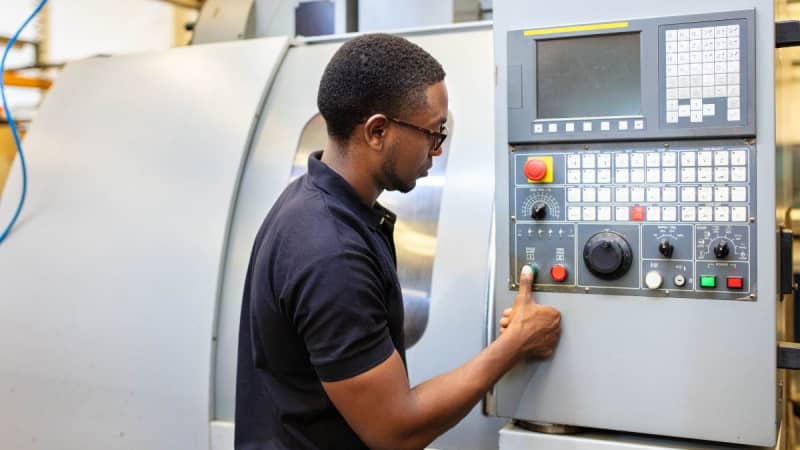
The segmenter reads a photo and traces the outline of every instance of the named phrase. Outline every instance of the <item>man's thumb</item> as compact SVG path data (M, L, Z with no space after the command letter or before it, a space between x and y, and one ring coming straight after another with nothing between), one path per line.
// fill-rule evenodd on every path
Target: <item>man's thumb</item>
M519 291L515 301L515 306L520 303L526 303L531 301L531 293L534 275L533 268L529 265L525 265L522 269L520 277Z

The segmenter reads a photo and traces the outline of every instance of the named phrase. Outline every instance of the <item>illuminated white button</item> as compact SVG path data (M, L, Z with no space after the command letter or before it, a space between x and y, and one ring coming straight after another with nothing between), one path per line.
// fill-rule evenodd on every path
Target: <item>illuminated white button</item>
M631 169L631 173L630 177L631 183L644 183L645 179L645 174L644 169Z
M571 154L567 155L567 167L571 169L576 168L580 168L580 155L574 154Z
M594 169L584 169L582 172L582 177L583 183L590 184L591 184L595 183L596 179L596 173Z
M647 187L646 192L647 202L652 203L660 202L661 200L661 189L658 187Z
M600 183L611 183L611 173L610 169L599 169L597 172L597 182Z
M711 84L713 84L714 67L713 58L712 61L703 63L703 72L704 76L710 76ZM708 52L712 53L713 56L713 52Z
M700 28L691 28L690 31L690 39L694 40L696 39L700 39L702 36L702 29Z
M727 37L727 27L725 26L716 26L715 29L715 38L720 38Z
M568 220L573 221L580 221L581 219L581 208L579 207L572 207L572 206L567 208L567 212Z
M677 156L676 152L664 152L662 156L662 166L665 167L675 167L676 165Z
M713 104L704 104L702 110L703 116L709 117L710 116L714 116L716 115L715 104L711 103Z
M678 68L676 64L670 64L672 65L667 65L666 70L666 76L671 77L677 77L678 75Z
M700 62L691 64L690 69L691 76L690 81L690 86L702 86L702 64Z
M582 167L586 169L587 168L595 168L595 163L596 159L594 154L588 153L590 154L584 154L582 158Z
M647 182L650 183L659 183L662 181L660 180L661 170L658 168L648 168L647 171Z
M697 55L697 60L699 61L701 57L702 45L702 41L698 39L699 40L694 40L690 41L690 59L695 63L695 55Z
M679 41L686 41L690 40L690 34L689 29L678 29L677 32Z
M628 121L626 120L620 120L618 123L618 129L621 131L627 131L628 129Z
M713 71L713 67L712 69L712 73L707 73L703 75L703 86L706 87L713 87L715 83L715 81ZM713 95L713 90L711 90L712 94L709 95ZM704 89L704 97L706 91Z
M548 132L551 133L557 133L558 131L558 124L554 123L550 123L549 125L548 123Z
M665 47L667 53L677 53L678 49L677 43L678 42L675 41L671 42L667 42Z
M727 78L727 64L724 60L723 62L715 62L715 74L725 74Z
M677 41L677 30L667 30L666 33L666 41Z
M746 176L746 171L745 167L735 167L731 168L731 180L735 182L742 182L746 181L747 177Z
M645 189L642 187L632 187L631 190L631 202L638 203L644 202L645 196Z
M713 39L715 35L714 34L714 27L703 27L702 30L702 38L705 39Z
M588 132L592 131L592 122L583 122L582 124L583 130L584 132Z
M713 192L711 186L701 186L697 188L697 192L698 202L712 202L713 198Z
M684 166L695 166L696 164L696 154L695 152L687 151L683 151L685 152L681 152L681 165Z
M729 179L729 171L728 167L715 167L714 172L714 181L717 182L727 182Z
M646 217L647 221L654 221L656 222L661 220L660 217L661 210L660 207L656 206L657 207L647 207L646 211Z
M736 222L747 222L747 207L731 207L731 221Z
M692 112L693 111L698 110L702 110L703 104L702 98L692 98L690 102Z
M703 89L700 85L696 87L692 87L690 91L690 94L691 98L702 98L703 93Z
M731 153L731 165L735 166L744 165L746 164L747 155L745 150L732 150Z
M718 38L720 39L715 39L715 48L716 50L727 49L728 47L728 43L727 38Z
M729 109L728 112L728 121L739 121L740 119L740 110L738 109Z
M621 207L619 206L615 208L615 216L617 221L629 221L629 208L627 207Z
M616 167L621 168L630 166L629 165L629 161L628 154L626 153L616 153L615 156L615 163Z
M651 290L655 290L661 288L663 281L663 276L657 271L653 270L648 272L645 277L645 284L647 288Z
M739 73L728 73L727 76L727 84L730 85L735 85L737 86L737 88L740 83L740 77Z
M727 101L727 105L729 109L740 109L740 98L738 97L728 97Z
M677 188L675 187L664 187L662 190L662 201L665 202L676 202L677 200Z
M702 110L698 111L692 111L691 114L690 118L690 122L695 123L702 123L703 121L703 115Z
M689 52L690 50L690 42L688 41L679 41L678 44L678 52Z
M601 131L609 131L610 129L610 122L606 121L601 121Z
M565 124L565 131L570 133L575 131L575 124L571 122L569 122Z
M602 187L597 189L597 201L603 203L607 203L611 202L611 188L606 187Z
M635 120L634 123L634 129L637 130L643 130L644 128L644 121L642 120Z
M679 108L678 113L679 117L690 117L691 112L690 105L684 105L686 104L682 105L679 105Z
M740 33L740 26L737 24L733 25L728 25L727 28L727 37L739 37Z
M597 167L600 168L610 168L611 166L611 155L609 154L601 154L597 155Z
M611 207L607 206L603 207L598 207L597 213L597 217L598 221L610 221L612 220L611 215Z
M710 84L712 85L712 86L707 86L703 87L703 97L706 98L713 98L715 95L715 88L713 87L713 75L712 76Z
M713 208L709 206L705 206L703 207L698 207L697 214L698 221L703 222L708 222L713 221Z
M615 190L615 198L616 202L621 203L625 203L629 202L629 189L626 187L617 187Z
M729 207L725 206L718 206L714 208L714 221L719 222L728 222L730 219L730 214Z
M583 220L586 221L595 221L596 219L596 208L592 206L590 207L583 207Z
M681 196L682 202L686 203L691 202L696 202L696 191L695 187L687 186L681 187Z
M696 218L696 212L695 207L682 207L681 210L681 220L685 222L694 222Z
M581 192L580 188L571 187L573 188L567 188L567 198L568 202L574 202L576 203L581 201Z
M583 202L595 202L596 200L596 192L595 188L583 188Z
M534 124L534 133L538 134L543 133L544 130L543 125L544 124L536 123L538 124Z
M725 86L724 83L719 83L724 85L717 85L714 88L714 97L726 97L728 92L727 86Z
M645 157L643 153L632 153L630 158L631 166L632 167L644 167L645 163Z
M649 167L658 167L660 164L660 154L655 152L648 152L646 155L646 165Z
M681 171L681 181L685 183L691 183L696 181L695 174L696 176L695 168L682 168Z
M728 61L740 61L740 54L738 49L729 49L727 53L728 53Z
M713 159L713 153L710 151L702 151L698 152L697 159L697 166L711 166Z
M736 202L743 202L747 201L747 187L731 187L731 201Z
M667 112L666 122L669 123L677 123L679 122L679 118L678 113L677 111L669 111L671 112Z
M740 42L738 37L734 38L728 38L727 44L727 48L732 49L739 49L740 47Z
M727 51L725 50L716 50L715 53L715 62L726 62L727 60Z
M700 168L698 169L697 180L699 182L711 182L713 179L713 175L712 168Z
M726 64L728 64L728 72L731 73L739 73L740 71L740 63L737 61L730 61Z
M669 65L677 65L678 61L677 54L673 53L668 53L666 56L666 64Z
M728 186L716 186L714 189L714 197L716 202L728 202L730 198L730 192Z
M615 179L617 183L628 183L629 181L629 170L627 169L616 169L615 172Z
M740 87L737 85L729 85L727 88L727 96L730 97L739 97L740 95Z
M580 183L581 179L580 170L568 170L567 173L567 179L568 183L572 184L576 184Z
M664 168L662 171L662 182L667 183L673 183L677 181L677 170L674 168Z
M662 210L662 217L663 221L667 221L672 222L677 221L677 208L675 207L663 207Z
M681 99L685 100L686 99L690 99L691 95L691 89L689 88L679 88L678 91L678 98Z

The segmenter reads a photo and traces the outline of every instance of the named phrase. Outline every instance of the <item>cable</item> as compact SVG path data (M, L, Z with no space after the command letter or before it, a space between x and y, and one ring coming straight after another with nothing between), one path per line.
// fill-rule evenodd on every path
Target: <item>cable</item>
M22 172L22 191L19 203L12 219L0 236L0 244L3 242L18 219L24 204L27 192L27 168L21 143L16 125L6 99L4 78L6 59L10 50L14 45L21 33L42 9L48 0L42 0L37 7L9 41L6 46L0 65L0 95L2 98L2 104L8 120L13 135L20 161Z

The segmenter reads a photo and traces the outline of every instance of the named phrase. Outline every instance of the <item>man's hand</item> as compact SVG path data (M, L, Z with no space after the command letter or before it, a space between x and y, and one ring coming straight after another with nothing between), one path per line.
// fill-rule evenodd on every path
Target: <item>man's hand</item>
M525 265L520 276L520 286L513 307L505 309L499 322L501 334L509 332L516 334L521 339L523 351L529 356L546 358L552 356L556 344L560 335L560 313L552 307L537 304L531 294L533 279L533 273L530 266Z

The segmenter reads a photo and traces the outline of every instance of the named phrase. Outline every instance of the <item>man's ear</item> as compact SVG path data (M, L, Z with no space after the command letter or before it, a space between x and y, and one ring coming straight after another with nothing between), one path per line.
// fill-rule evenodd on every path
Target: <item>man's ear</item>
M382 114L375 114L367 119L363 126L364 140L370 148L377 150L382 150L388 129L389 122L386 116Z

